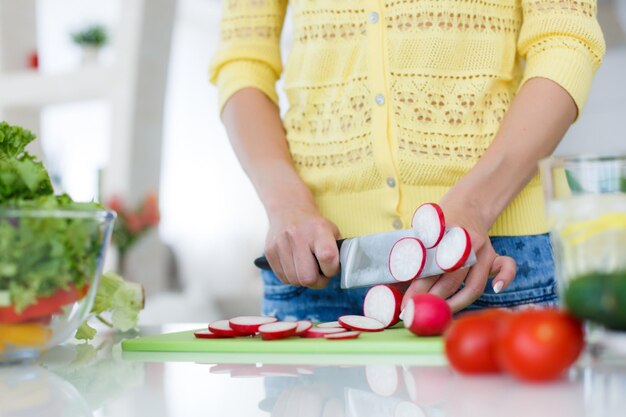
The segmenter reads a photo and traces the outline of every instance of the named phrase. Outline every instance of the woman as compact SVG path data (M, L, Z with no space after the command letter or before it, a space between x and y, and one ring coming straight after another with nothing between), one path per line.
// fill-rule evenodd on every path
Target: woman
M538 160L551 154L585 104L594 72L599 67L606 47L596 17L596 0L294 0L289 3L293 21L293 43L283 75L279 44L287 0L225 0L220 46L212 64L212 79L219 87L223 122L238 157L264 205L270 221L265 250L274 273L264 273L265 294L264 313L286 318L336 319L337 315L360 312L364 290L340 291L335 276L340 268L335 239L409 227L412 212L421 202L440 202L448 223L466 227L479 260L473 268L415 281L406 293L431 292L447 299L452 309L549 305L556 303L553 262L544 213L542 188L536 175ZM290 106L281 121L274 84L282 74Z

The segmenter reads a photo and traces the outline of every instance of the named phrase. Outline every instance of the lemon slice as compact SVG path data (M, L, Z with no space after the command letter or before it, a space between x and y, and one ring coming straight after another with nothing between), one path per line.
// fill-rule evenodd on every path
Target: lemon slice
M576 222L564 228L560 231L560 236L563 240L572 245L575 246L580 244L595 236L611 231L626 231L626 213L608 213L592 220Z

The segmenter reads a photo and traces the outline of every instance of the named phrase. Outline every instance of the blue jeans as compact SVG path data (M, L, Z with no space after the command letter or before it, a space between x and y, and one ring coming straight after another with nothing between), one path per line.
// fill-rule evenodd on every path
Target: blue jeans
M529 305L557 306L557 298L552 249L548 234L526 236L492 237L491 242L497 254L513 257L517 263L517 274L510 286L498 294L494 293L489 278L483 295L466 309L473 310L498 307L505 308L517 308ZM323 322L336 320L339 316L349 314L362 314L363 301L368 288L341 290L339 277L333 277L326 288L319 290L285 285L270 271L261 271L264 287L264 297L262 307L263 314L277 317L280 320L297 320L306 319Z

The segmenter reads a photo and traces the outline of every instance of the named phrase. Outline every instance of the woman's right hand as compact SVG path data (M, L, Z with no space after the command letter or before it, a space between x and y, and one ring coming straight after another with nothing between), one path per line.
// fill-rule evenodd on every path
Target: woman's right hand
M336 242L340 235L337 226L322 216L316 208L306 204L290 204L269 213L270 226L265 245L265 254L273 271L283 283L295 286L303 286L313 288L324 288L328 283L328 279L339 273L339 253Z
M337 227L321 215L315 203L314 197L295 169L287 142L278 107L262 92L254 88L245 88L234 94L225 105L222 116L235 152L265 207L270 223L270 227L265 246L266 256L274 272L283 283L320 289L328 285L328 278L339 273L339 252L336 244L339 234Z

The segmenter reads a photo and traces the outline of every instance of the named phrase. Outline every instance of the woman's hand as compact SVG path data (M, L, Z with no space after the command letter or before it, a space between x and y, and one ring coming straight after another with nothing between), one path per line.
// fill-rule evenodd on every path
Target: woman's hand
M506 256L499 256L492 247L488 234L490 226L477 208L472 207L465 202L461 203L448 194L441 200L440 205L444 213L447 225L464 227L469 233L473 249L476 253L477 263L469 269L462 269L437 276L417 279L411 283L404 296L403 305L413 294L429 292L448 300L451 309L456 312L470 305L483 294L488 277L494 274L493 285L495 293L500 292L513 281L516 270L516 264L513 258ZM459 289L464 282L463 289Z
M482 294L489 275L496 274L493 283L495 292L499 292L509 285L515 274L515 261L509 257L498 256L491 245L488 236L488 230L500 214L514 199L536 174L538 161L552 153L577 115L577 107L568 92L556 83L548 79L537 77L529 80L521 87L508 110L492 143L472 169L446 194L440 203L448 224L462 226L468 231L478 262L471 268L457 271L432 278L419 279L412 283L405 297L418 292L430 292L447 298L452 309L457 311L469 305ZM455 294L461 283L466 285Z
M235 152L265 207L270 223L270 227L265 246L266 257L275 273L281 281L287 284L317 288L326 287L329 278L339 272L339 255L336 243L339 233L337 227L322 216L316 206L313 195L296 171L290 154L278 108L264 93L254 88L245 88L234 94L224 106L222 117ZM323 276L319 271L320 266Z
M336 242L340 235L337 227L321 215L315 207L309 204L289 204L269 213L270 221L270 229L267 236L265 247L265 254L274 272L283 283L296 286L304 286L312 288L324 288L328 283L328 279L339 272L339 253Z

